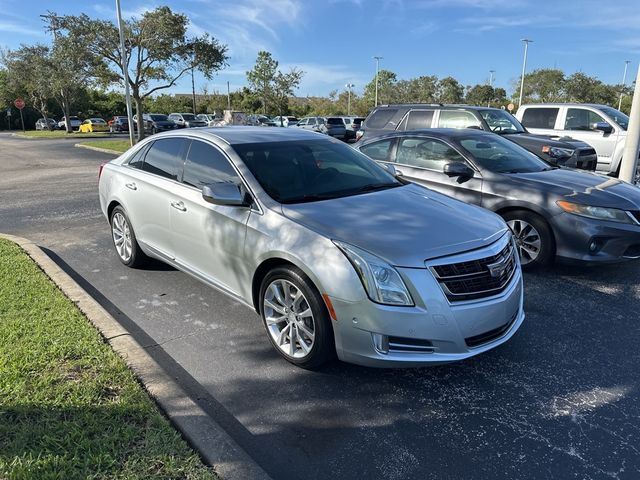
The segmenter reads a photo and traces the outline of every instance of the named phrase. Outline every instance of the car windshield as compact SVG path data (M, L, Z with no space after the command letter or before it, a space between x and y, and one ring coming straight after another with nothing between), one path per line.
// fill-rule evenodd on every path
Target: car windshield
M498 173L528 173L544 171L552 168L529 151L510 141L495 135L486 134L484 135L462 136L455 138L455 141L471 155L471 157L478 165L487 170Z
M93 123L97 123L101 124L106 123L103 119L99 118L92 118L91 121Z
M192 114L182 114L183 119L186 121L194 120L195 118L196 117Z
M619 125L622 129L626 131L628 127L629 121L629 117L625 114L615 109L610 107L605 106L603 107L599 107L600 110L607 115Z
M330 125L344 125L344 123L342 119L340 118L328 118L326 123Z
M344 144L325 140L297 141L239 144L232 146L269 196L278 202L288 204L310 202L350 196L373 191L403 186L394 176L362 154Z
M491 130L496 133L524 133L525 130L518 120L509 113L501 110L483 110L479 112Z
M165 115L155 114L150 116L153 121L167 121L168 119L169 118Z

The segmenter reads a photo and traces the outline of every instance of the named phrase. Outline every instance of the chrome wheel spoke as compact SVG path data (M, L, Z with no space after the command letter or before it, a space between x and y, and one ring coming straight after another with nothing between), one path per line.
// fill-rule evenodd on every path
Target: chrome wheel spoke
M512 231L518 247L518 250L521 262L524 265L528 264L536 260L540 253L542 244L539 232L535 228L534 226L522 220L513 219L506 222Z
M263 312L267 330L273 342L283 354L291 358L303 358L309 354L313 348L315 337L315 321L313 313L303 292L289 280L278 279L269 284L262 299Z

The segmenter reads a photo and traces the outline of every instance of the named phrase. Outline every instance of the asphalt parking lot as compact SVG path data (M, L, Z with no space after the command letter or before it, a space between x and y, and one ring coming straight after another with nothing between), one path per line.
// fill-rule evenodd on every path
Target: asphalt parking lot
M207 412L275 479L432 478L594 478L636 479L640 477L640 263L594 268L555 267L545 272L525 275L525 323L510 342L488 353L461 363L412 370L376 370L336 362L315 373L291 366L272 349L256 313L169 267L157 263L144 270L131 270L120 264L112 248L108 226L100 211L97 195L98 166L114 156L75 148L70 140L27 140L0 134L0 231L29 238L39 244L139 339Z

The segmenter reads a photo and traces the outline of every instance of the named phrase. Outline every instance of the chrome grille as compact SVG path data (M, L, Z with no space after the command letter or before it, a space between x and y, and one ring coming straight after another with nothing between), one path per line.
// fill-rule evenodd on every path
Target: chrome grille
M431 266L431 270L450 303L454 302L484 298L498 294L505 289L515 272L517 263L513 246L510 240L505 247L496 255L463 262Z

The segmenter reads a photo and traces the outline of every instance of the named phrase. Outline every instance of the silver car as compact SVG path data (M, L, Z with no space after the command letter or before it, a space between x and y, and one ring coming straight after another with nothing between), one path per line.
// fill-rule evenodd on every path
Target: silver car
M224 127L168 132L146 139L101 169L99 184L100 207L109 220L116 253L125 266L139 267L148 256L162 260L208 284L258 312L273 346L286 360L306 368L318 366L336 355L345 361L372 366L414 366L461 360L488 350L510 339L524 320L521 270L512 235L500 216L403 180L340 141L299 129L266 129L259 127Z

